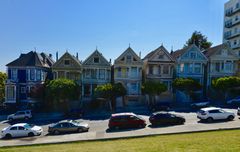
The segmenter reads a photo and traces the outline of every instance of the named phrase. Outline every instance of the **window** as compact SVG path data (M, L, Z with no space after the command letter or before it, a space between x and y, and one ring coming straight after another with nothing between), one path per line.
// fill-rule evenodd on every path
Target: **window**
M94 57L94 63L99 63L99 57Z
M117 75L119 77L121 77L121 67L120 67L116 70L118 70Z
M193 73L193 64L191 62L189 65L189 72L192 73Z
M236 4L236 9L240 8L239 7L239 3Z
M236 34L238 32L238 28L235 28L234 30L234 34Z
M184 71L184 64L182 64L184 63L180 64L180 72L183 73Z
M232 44L236 45L237 44L237 40L234 40L234 43Z
M192 58L190 59L195 59L196 57L196 53L195 52L191 52L190 57Z
M35 71L36 70L32 69L30 71L30 80L35 80Z
M37 73L36 77L38 81L41 80L41 70L37 70L37 71L36 75Z
M195 73L201 73L201 63L195 63L194 70Z
M105 79L105 70L103 69L99 69L99 79Z
M97 70L95 69L91 69L91 77L92 79L96 79L97 77Z
M64 60L64 64L66 65L70 65L70 60Z
M238 21L238 16L236 16L235 19L235 21Z
M232 71L232 66L233 68L232 63L231 61L226 61L225 66L225 70L228 71Z
M153 66L151 65L149 65L149 74L153 74Z
M25 130L25 128L21 126L20 127L19 125L18 130Z
M17 80L17 69L12 69L12 80Z
M11 127L10 131L11 130L17 130L17 127Z
M137 67L132 67L131 70L131 76L133 77L137 77Z
M169 74L169 66L167 65L163 65L163 74Z
M15 96L15 93L14 88L16 87L12 86L7 86L7 96L6 94L7 100L14 100Z
M161 75L161 66L159 64L158 70L158 74Z
M21 92L22 94L26 93L26 87L21 87Z
M90 69L83 70L85 71L85 78L90 78L91 77L91 73Z
M220 72L220 63L216 63L215 66L215 70L216 72Z
M164 57L164 55L159 55L158 57L159 59L163 59Z
M132 57L133 56L128 55L127 58L127 63L131 63Z

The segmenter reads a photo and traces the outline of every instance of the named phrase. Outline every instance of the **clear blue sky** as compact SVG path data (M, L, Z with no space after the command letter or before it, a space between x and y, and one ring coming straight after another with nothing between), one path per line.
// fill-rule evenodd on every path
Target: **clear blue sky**
M109 61L110 57L112 61L116 58L128 47L129 42L136 53L142 52L142 58L149 52L163 44L170 51L172 45L174 50L181 48L194 30L198 30L205 34L214 45L220 44L222 41L224 4L227 0L0 0L0 71L5 71L5 65L18 57L21 53L25 53L32 50L36 47L37 51L42 51L53 54L54 58L57 50L60 56L67 50L73 54L79 53L80 60L85 60L97 47Z

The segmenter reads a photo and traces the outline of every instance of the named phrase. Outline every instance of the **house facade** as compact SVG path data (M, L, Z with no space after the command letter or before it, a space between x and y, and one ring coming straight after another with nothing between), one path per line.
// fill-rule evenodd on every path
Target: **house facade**
M133 96L137 97L140 95L141 95L142 75L143 62L139 56L135 53L131 47L128 47L114 62L114 82L117 83L122 83L125 88L126 88L127 92L127 97Z
M8 78L7 78L5 92L6 96L5 99L5 103L29 102L31 102L30 95L31 89L37 85L42 84L44 83L46 79L50 76L51 69L50 69L54 62L51 57L51 55L47 55L44 53L39 53L31 51L32 52L30 52L26 54L21 54L19 58L7 64L7 74Z
M176 61L176 77L179 78L191 78L197 81L201 84L204 85L204 79L206 75L207 74L205 69L207 64L208 59L207 58L195 44L192 45L187 47L183 49L179 50L176 51L171 54Z
M112 82L111 81L111 64L110 60L109 63L102 54L97 50L96 50L83 62L82 66L83 66L82 85L82 96L85 97L92 97L92 96L94 93L94 89L99 85L100 85Z
M80 85L81 85L82 67L82 65L78 59L77 54L76 57L67 52L63 54L60 59L55 62L52 67L53 78L56 79L61 78L65 78L70 79L75 81Z
M164 83L167 87L170 92L172 89L172 83L174 75L175 60L173 58L164 46L160 46L160 47L146 55L143 60L144 64L144 77L145 81L151 80L156 81L158 81Z
M211 86L211 84L212 80L217 78L229 76L232 76L236 74L238 69L238 57L236 53L230 48L228 44L225 43L211 48L207 49L204 53L208 59L208 77L207 86Z

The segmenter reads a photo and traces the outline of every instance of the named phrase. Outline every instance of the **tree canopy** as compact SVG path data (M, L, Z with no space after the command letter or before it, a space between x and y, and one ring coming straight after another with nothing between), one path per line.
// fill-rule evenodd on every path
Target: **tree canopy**
M194 44L201 49L207 49L211 47L212 46L212 42L208 41L206 36L204 35L199 31L194 31L191 36L187 41L185 45L183 46L185 47L189 46L193 44Z
M3 100L5 96L5 82L7 78L7 77L6 73L0 72L0 102L3 101Z
M155 95L159 95L163 92L167 91L167 86L164 84L160 82L154 81L148 81L144 83L143 83L142 87L142 91L144 94Z
M178 78L174 80L172 84L173 88L181 91L187 92L192 91L196 91L201 90L202 87L201 84L193 79L189 78Z

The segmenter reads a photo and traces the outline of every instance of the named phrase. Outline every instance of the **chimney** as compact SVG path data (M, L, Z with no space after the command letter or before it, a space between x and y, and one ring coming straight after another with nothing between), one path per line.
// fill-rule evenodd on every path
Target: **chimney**
M56 52L56 61L58 61L58 52Z
M78 59L78 51L76 54L76 58Z
M139 54L140 60L141 58L141 52L140 50Z
M109 62L111 65L111 59L110 57Z
M52 54L49 54L49 56L52 60Z

